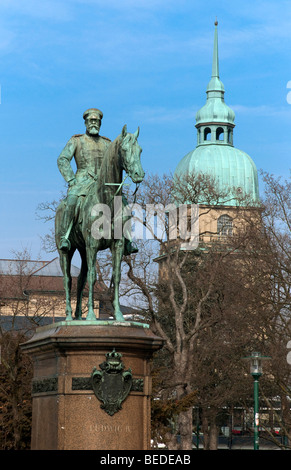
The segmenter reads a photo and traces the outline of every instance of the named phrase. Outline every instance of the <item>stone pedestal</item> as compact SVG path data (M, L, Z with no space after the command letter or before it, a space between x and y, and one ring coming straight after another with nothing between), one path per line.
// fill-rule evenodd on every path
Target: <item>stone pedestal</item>
M61 322L45 327L38 328L32 339L22 345L23 350L31 356L34 366L34 374L32 386L33 405L32 412L32 450L146 450L150 448L150 399L151 389L150 360L154 352L162 347L162 340L143 325L116 322L90 323L83 321ZM125 371L131 370L132 382L129 394L122 404L122 408L111 416L101 408L101 402L93 391L91 376L94 368L100 371L100 364L104 363L107 353L114 351L121 353Z

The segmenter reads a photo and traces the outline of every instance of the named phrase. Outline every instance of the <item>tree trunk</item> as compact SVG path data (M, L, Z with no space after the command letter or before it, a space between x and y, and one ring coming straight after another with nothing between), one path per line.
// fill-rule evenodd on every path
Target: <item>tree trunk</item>
M179 426L179 432L181 439L180 446L180 450L192 450L192 430L193 426L192 419L192 407L185 411L180 413L179 416L178 420Z
M167 445L168 450L180 450L180 446L178 442L176 434L168 433L167 433L165 437L165 441Z
M202 428L204 443L204 450L217 450L218 444L218 428L216 424L216 410L212 409L212 413L210 415L208 409L206 414L202 413Z
M209 436L209 450L217 450L218 444L218 428L215 422L215 418L214 421L210 423Z
M18 402L17 397L17 393L13 396L12 403L13 423L14 444L14 450L20 450L21 446L21 432L19 415Z
M281 399L282 419L282 427L285 439L287 438L290 443L291 441L291 428L290 411L290 407L288 399L284 393L282 396L281 394Z
M202 424L203 442L203 446L204 450L209 450L209 444L210 440L209 435L209 426L208 419L203 413L202 418Z

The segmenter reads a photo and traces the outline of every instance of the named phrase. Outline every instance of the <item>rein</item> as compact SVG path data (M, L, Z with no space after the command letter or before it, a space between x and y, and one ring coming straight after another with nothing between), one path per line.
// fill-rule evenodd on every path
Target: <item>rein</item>
M126 175L123 180L119 185L118 184L119 183L105 183L106 186L116 186L117 184L118 186L118 188L115 193L110 202L111 203L114 198L125 183L124 184L125 181L129 175ZM136 187L134 193L133 191L134 200L134 204L136 201L136 197L138 189L139 189L140 183L136 183ZM129 185L129 183L127 183L125 184Z
M123 180L120 184L116 183L105 183L106 186L117 186L118 184L118 188L115 193L110 202L112 202L112 201L119 191L124 184L125 180L127 179L128 175L126 175Z

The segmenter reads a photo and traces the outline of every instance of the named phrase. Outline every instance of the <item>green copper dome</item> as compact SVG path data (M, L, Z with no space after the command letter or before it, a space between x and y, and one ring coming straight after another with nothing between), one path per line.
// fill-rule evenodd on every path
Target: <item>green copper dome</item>
M241 196L247 196L252 205L256 205L259 201L259 191L257 170L253 161L249 155L233 146L233 134L235 114L224 102L224 87L219 77L217 22L215 22L214 48L212 70L212 76L207 88L207 100L205 105L196 113L197 143L197 147L183 158L178 165L175 171L175 175L180 176L188 174L200 174L209 175L215 178L219 191L224 192L228 192L227 202L222 202L222 205L233 206L240 204Z
M206 174L215 178L219 192L228 192L227 198L222 201L222 205L235 206L239 203L237 198L247 195L251 202L255 204L259 202L259 192L257 170L253 160L244 152L229 145L212 144L207 146L198 146L181 160L176 169L175 175L179 176L187 174Z

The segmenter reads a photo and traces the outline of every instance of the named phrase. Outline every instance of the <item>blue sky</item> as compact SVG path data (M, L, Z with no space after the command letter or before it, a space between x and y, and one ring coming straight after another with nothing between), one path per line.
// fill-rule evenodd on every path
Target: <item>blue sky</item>
M218 23L220 77L226 89L225 101L236 113L234 145L251 156L258 168L283 177L289 175L291 143L291 104L287 103L288 83L291 79L291 2L282 0L264 1L238 1L210 0L206 3L200 0L42 0L0 0L0 77L1 93L0 116L0 149L1 161L0 184L0 259L13 257L12 251L28 248L33 256L49 259L53 256L40 252L40 236L46 233L50 227L36 218L35 211L38 203L58 199L64 185L56 163L58 155L71 135L84 132L83 111L90 107L97 107L105 113L100 134L115 139L125 123L132 132L140 125L139 141L143 149L142 158L144 169L148 172L173 172L181 158L196 146L195 113L206 101L206 88L211 75L214 28L214 22L217 15Z

